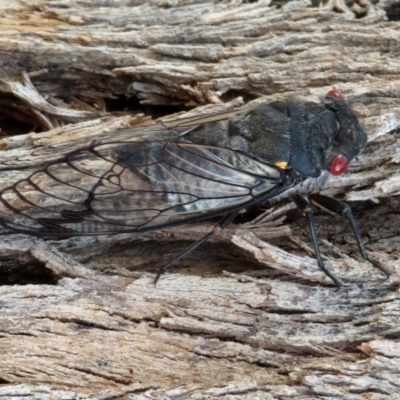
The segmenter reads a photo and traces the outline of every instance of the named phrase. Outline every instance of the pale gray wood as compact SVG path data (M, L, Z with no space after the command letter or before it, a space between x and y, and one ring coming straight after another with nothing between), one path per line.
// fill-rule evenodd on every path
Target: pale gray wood
M292 204L273 205L258 220L231 227L184 260L153 287L155 269L213 228L211 222L135 235L117 235L50 241L19 235L3 236L0 242L0 261L3 273L0 295L0 398L81 399L133 398L320 399L332 396L349 399L392 399L398 398L398 376L400 371L399 320L399 223L400 86L398 22L387 22L380 3L356 2L351 8L337 0L315 8L305 1L248 3L175 1L171 2L32 0L28 1L0 1L1 115L39 125L45 133L6 137L0 141L2 161L31 154L33 149L52 144L61 152L114 130L147 122L145 116L107 112L106 101L113 96L132 95L151 106L164 105L206 106L192 110L191 115L228 111L245 103L298 96L315 102L333 87L341 90L357 112L371 142L345 175L329 181L325 192L351 201L369 252L392 273L386 282L380 272L360 260L349 226L339 218L319 214L317 224L327 267L346 284L337 292L319 269L313 256L304 220L292 211ZM1 174L2 186L16 178L10 174ZM284 221L288 212L291 222Z

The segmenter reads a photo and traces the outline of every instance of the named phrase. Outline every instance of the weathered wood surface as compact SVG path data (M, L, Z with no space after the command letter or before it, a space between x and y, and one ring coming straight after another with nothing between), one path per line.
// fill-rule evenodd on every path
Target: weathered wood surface
M338 292L316 266L304 220L287 205L274 205L261 220L227 228L222 234L186 258L154 288L153 282L155 270L212 227L206 223L135 235L80 238L49 242L21 235L2 236L0 243L1 278L0 297L0 398L80 399L141 398L319 399L333 396L350 399L397 399L400 368L399 263L400 216L399 209L400 100L399 23L387 21L379 3L355 2L352 10L340 1L331 1L318 9L303 1L274 3L260 2L250 4L173 2L95 1L0 1L1 128L6 137L1 141L2 159L28 153L44 144L74 141L81 137L137 123L141 117L131 115L138 109L110 112L110 97L134 96L147 105L207 106L202 112L224 109L242 102L258 98L301 97L315 101L333 87L340 89L358 113L371 141L347 174L329 181L326 192L351 201L369 252L392 273L388 280L359 257L350 229L340 218L319 214L317 223L326 264L345 284ZM14 136L15 121L23 122L45 133Z

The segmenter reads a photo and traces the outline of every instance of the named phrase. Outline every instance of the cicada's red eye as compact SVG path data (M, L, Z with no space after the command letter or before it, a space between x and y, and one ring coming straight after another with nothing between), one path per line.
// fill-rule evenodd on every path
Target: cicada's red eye
M347 158L343 155L339 154L334 157L331 162L330 167L330 173L335 176L337 176L343 174L346 170L348 166L348 162Z
M341 100L344 100L344 98L342 94L337 90L335 89L333 89L328 92L329 97L330 96Z

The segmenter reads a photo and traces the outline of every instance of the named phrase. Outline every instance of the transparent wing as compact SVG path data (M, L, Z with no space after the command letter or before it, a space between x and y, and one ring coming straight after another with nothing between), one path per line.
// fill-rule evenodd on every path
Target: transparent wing
M112 233L117 232L138 232L204 218L248 206L261 196L268 197L281 183L281 172L276 168L259 162L247 156L229 149L165 140L156 140L148 131L146 135L138 135L122 141L101 141L76 150L38 166L37 162L19 169L9 164L3 167L1 175L7 174L7 182L14 182L0 192L0 222L5 228L37 235L65 236ZM150 132L156 132L154 126Z

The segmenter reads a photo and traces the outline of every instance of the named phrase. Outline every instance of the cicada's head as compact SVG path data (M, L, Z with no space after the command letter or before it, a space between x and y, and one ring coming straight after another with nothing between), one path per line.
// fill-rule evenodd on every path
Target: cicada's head
M332 175L340 175L345 172L351 160L358 155L367 142L367 137L360 125L357 118L349 106L340 92L336 90L332 90L325 96L324 103L325 107L334 114L337 120L337 132L335 136L331 152L327 161L329 162L328 169Z

